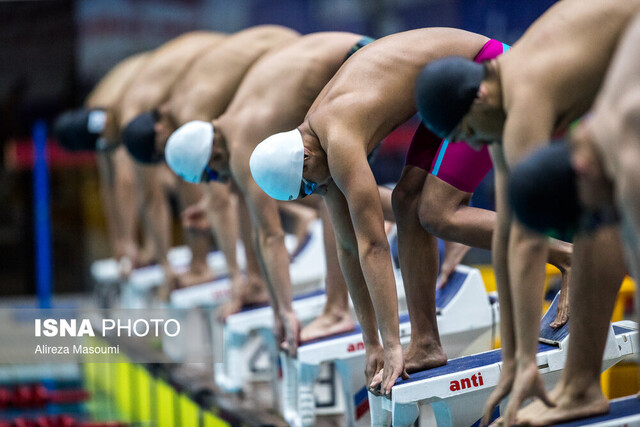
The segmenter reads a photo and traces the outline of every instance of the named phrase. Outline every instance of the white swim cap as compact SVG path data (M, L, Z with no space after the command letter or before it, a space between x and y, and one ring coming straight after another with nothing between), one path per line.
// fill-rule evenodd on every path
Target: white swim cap
M165 159L170 168L179 176L188 182L197 183L201 182L201 178L205 167L209 161L211 155L213 143L214 131L213 125L209 122L201 121L192 121L185 124L172 133L167 142L165 149Z
M302 180L304 157L304 147L302 137L298 129L292 131L279 133L271 136L260 143L253 152L250 159L250 169L256 183L271 197L278 200L294 200L298 197Z

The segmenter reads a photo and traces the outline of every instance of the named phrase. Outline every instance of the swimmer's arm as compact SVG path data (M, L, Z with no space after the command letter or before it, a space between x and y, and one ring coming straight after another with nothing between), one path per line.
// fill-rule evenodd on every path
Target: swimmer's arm
M511 218L508 248L508 267L512 296L514 321L518 327L515 331L517 344L516 357L519 363L535 361L539 331L540 318L542 309L543 290L548 249L547 238L524 227L512 216L506 200L506 185L500 189L500 197L503 201L502 212ZM523 91L513 103L504 130L503 146L507 168L511 167L524 159L536 149L547 144L553 132L555 115L552 103L539 95L528 94Z
M137 212L137 203L135 195L135 177L131 160L122 148L112 152L98 152L96 156L100 181L100 190L107 222L108 234L116 260L124 256L128 257L134 263L137 256L137 246L135 240L135 222L138 217Z
M341 143L334 144L327 152L330 170L335 183L345 197L357 244L357 249L362 272L368 288L385 349L399 345L399 334L397 296L388 242L384 230L384 222L379 193L373 174L367 162L364 144L351 140L340 138Z
M139 186L138 189L141 193L142 199L142 211L143 217L153 239L155 256L162 265L168 280L173 280L173 272L169 264L167 256L170 245L171 234L170 233L170 213L167 199L165 196L163 182L161 175L162 171L162 167L156 166L145 166L137 164L134 166Z
M211 225L211 230L214 235L216 243L224 255L228 269L229 276L235 281L239 280L240 273L237 262L236 251L238 236L238 226L236 217L237 213L232 202L231 197L230 185L216 182L212 182L207 185L207 191L204 192L206 199L205 201L208 211L207 217Z
M508 269L509 257L508 247L511 216L508 207L506 188L508 176L502 145L495 143L489 147L495 170L496 209L497 216L495 229L492 242L492 254L493 266L500 303L499 307L501 320L500 324L501 342L503 361L513 360L515 356L515 337L512 298Z
M257 254L265 273L267 286L274 312L280 315L293 314L291 284L289 270L290 259L284 241L284 231L281 224L276 200L271 198L262 191L252 178L248 169L249 161L239 163L239 153L233 153L238 155L234 160L233 173L234 180L240 189L248 207L254 231L253 236L258 250Z

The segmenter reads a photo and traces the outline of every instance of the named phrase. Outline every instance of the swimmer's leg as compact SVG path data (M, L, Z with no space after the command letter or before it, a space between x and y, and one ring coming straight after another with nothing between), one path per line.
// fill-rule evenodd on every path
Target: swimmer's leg
M350 313L348 289L340 268L337 255L335 235L329 214L325 204L321 203L318 208L318 212L323 224L323 236L327 269L326 280L326 290L327 300L322 314L301 330L301 341L306 341L355 329L355 323Z
M393 209L397 223L399 260L404 284L407 304L412 328L411 341L405 352L405 369L410 373L446 364L447 357L441 345L436 318L435 295L435 288L438 270L438 240L421 226L418 216L418 202L427 174L426 170L413 166L405 166L401 177L393 192Z
M528 423L532 425L549 425L572 419L602 414L608 412L609 404L602 392L600 384L600 368L609 328L609 322L620 285L626 273L622 248L618 227L607 226L598 230L591 235L578 235L574 241L574 265L571 282L570 304L572 308L572 321L570 325L569 348L563 376L550 395L557 405L553 408L547 408L537 401L519 411L517 417L517 423Z

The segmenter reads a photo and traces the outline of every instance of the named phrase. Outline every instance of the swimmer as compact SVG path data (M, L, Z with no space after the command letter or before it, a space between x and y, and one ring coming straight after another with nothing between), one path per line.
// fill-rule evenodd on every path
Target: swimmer
M572 286L575 304L571 314L576 323L572 323L566 367L560 381L549 394L557 407L547 408L538 401L520 411L517 418L518 423L534 425L554 424L566 420L608 412L609 404L600 387L600 369L608 328L621 278L625 274L624 259L637 282L640 277L640 211L638 207L640 183L637 166L640 155L640 97L638 91L640 59L636 53L640 38L640 13L636 15L618 47L591 112L572 128L567 141L559 141L539 150L513 169L509 200L516 214L524 224L542 233L575 234L576 254L573 271L575 282ZM609 235L606 228L619 230L624 248L624 258L619 241L603 241L600 237ZM609 261L605 275L596 275L589 267ZM578 252L579 242L589 235L593 236L591 245ZM557 214L557 203L562 203L562 215ZM526 184L533 179L539 183L534 187ZM578 298L583 293L591 298Z
M100 181L100 190L106 218L108 238L115 258L118 262L121 277L127 278L133 268L143 267L151 262L150 237L144 232L145 248L141 252L136 237L136 220L139 216L136 211L135 179L132 161L123 146L110 142L118 139L116 120L120 100L128 86L147 61L150 53L141 53L127 58L119 63L100 80L87 98L83 108L63 113L56 121L53 131L61 145L68 150L77 151L95 151Z
M548 404L552 404L543 387L536 363L537 340L542 302L542 289L545 273L544 265L548 257L548 242L544 237L524 227L516 220L512 221L507 201L508 170L536 148L545 144L554 133L566 130L567 126L589 109L599 89L616 45L624 29L640 6L640 1L566 0L555 4L537 20L531 26L508 53L480 65L461 58L447 58L429 65L421 75L423 83L417 96L422 120L436 133L453 141L463 140L476 146L494 142L489 148L496 171L497 224L493 239L493 261L500 298L503 367L498 385L485 406L483 422L487 423L494 408L506 395L511 395L503 418L509 426L515 422L518 408L528 396L537 396ZM440 99L459 100L443 106ZM576 298L587 297L571 292Z
M342 64L349 53L358 49L370 40L359 35L339 32L328 32L306 35L280 49L263 56L248 72L225 113L211 122L199 121L190 122L180 128L170 137L165 151L167 162L176 173L188 182L198 183L212 179L231 180L237 185L249 208L253 225L255 247L266 279L275 318L275 331L277 342L292 356L296 355L300 332L300 326L292 307L291 281L289 273L289 255L284 245L284 234L278 213L277 202L265 194L254 181L249 170L249 158L256 145L270 134L290 129L301 121L317 95ZM327 279L327 301L336 301L339 305L328 310L336 316L332 328L336 331L352 330L354 326L349 313L348 297L342 276ZM338 272L338 266L326 266L329 272ZM325 242L325 251L332 247L330 242ZM325 223L325 230L332 229Z
M202 120L209 121L221 115L227 108L246 73L260 57L271 50L299 38L299 33L284 27L273 25L264 25L250 28L228 36L225 40L202 52L172 87L168 96L156 110L139 115L125 128L124 137L127 147L137 161L143 164L158 164L164 160L164 148L169 135L180 126L192 120ZM187 221L205 211L218 245L226 257L232 284L232 298L221 311L228 315L236 312L245 304L265 302L268 298L264 284L259 278L259 271L248 271L247 276L251 281L245 282L238 268L236 258L236 243L238 235L235 225L238 211L231 206L231 193L229 184L213 181L206 184L206 198L198 203L199 190L179 179L177 185L184 205L191 207L186 209L184 217ZM181 278L181 286L187 286L211 280L214 273L207 268L200 273ZM249 240L245 244L249 268L258 265Z
M145 66L136 76L119 102L119 114L116 118L117 132L124 143L135 134L137 127L133 119L142 113L158 107L168 96L172 88L201 54L222 42L226 37L222 34L210 32L190 32L182 35L157 48L149 58ZM163 268L165 275L165 284L160 291L160 296L166 298L171 289L182 286L181 277L176 277L168 262L167 255L171 242L169 206L166 195L174 189L174 177L165 166L135 164L134 168L138 186L137 191L142 203L141 212L153 238L155 256ZM206 261L210 240L209 234L194 232L186 232L186 240L192 252L192 258L186 278L197 276L202 278L211 277L212 273ZM178 194L185 206L201 198L200 190L195 188ZM228 225L217 232L230 232L236 228Z
M292 200L314 192L323 195L332 217L339 245L338 255L363 332L366 351L367 386L373 391L388 394L398 376L407 377L407 370L416 371L443 365L448 360L440 343L436 320L435 291L438 269L437 238L422 228L417 209L420 192L434 184L451 196L456 189L452 185L467 184L472 178L464 177L452 184L439 177L432 183L426 178L441 140L434 140L426 129L420 128L414 138L407 163L416 169L405 172L393 194L393 207L397 223L400 261L412 328L411 344L404 355L399 341L397 296L388 243L386 238L380 197L368 162L375 149L386 136L416 113L413 98L415 79L423 65L453 53L473 60L484 49L489 56L501 53L503 45L480 35L449 28L428 28L395 34L376 41L363 49L344 65L320 94L297 129L272 136L258 146L252 156L252 174L260 186L272 197L282 200ZM484 173L492 167L485 152ZM464 204L468 195L458 196L458 204ZM381 332L382 345L378 338L378 328ZM474 191L469 187L461 187L467 191Z

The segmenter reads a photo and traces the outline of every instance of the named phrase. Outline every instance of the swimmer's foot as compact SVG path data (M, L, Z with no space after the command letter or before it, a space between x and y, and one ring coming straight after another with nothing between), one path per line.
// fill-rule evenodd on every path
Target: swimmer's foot
M146 267L152 265L157 264L158 262L154 255L154 254L146 252L147 251L143 251L135 258L134 265L134 269Z
M194 270L192 269L178 276L178 288L184 288L213 281L215 277L213 270L208 268L200 270Z
M537 415L549 408L541 399L535 398L532 402L520 409L517 414L517 420L529 420L537 417ZM562 392L562 387L558 385L548 393L548 396L551 401L555 403L557 402L559 397Z
M410 374L445 365L447 362L447 357L441 346L437 344L433 344L426 346L414 346L412 341L404 352L405 364L406 371Z
M609 412L609 402L603 394L599 382L595 382L586 388L582 387L580 389L574 388L560 384L551 392L550 397L556 403L556 407L549 407L537 401L518 412L516 422L520 425L543 426L557 424L561 422L593 416L603 414ZM536 406L529 409L534 403Z
M263 281L261 280L254 281L250 280L249 281L242 292L241 297L242 305L252 305L268 303L269 301L269 294Z
M324 313L310 323L302 329L300 338L302 342L308 341L341 333L348 332L354 330L355 324L349 312L340 314Z
M241 300L233 298L221 305L216 311L216 316L219 322L224 323L229 316L239 312L243 305Z
M220 306L216 313L218 320L223 323L225 322L227 317L242 310L243 307L250 306L261 305L269 302L269 296L264 284L260 281L253 281L246 285L244 285L238 296L234 296L228 301Z

